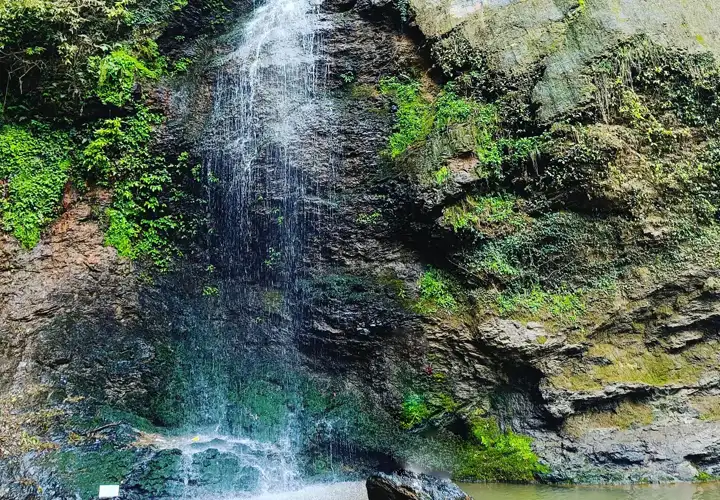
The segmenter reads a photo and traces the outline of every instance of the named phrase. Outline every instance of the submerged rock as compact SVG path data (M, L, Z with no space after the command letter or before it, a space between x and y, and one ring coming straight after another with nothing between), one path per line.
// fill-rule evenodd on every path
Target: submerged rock
M470 500L471 498L456 485L450 481L425 474L401 470L392 474L376 473L368 478L366 484L369 500Z

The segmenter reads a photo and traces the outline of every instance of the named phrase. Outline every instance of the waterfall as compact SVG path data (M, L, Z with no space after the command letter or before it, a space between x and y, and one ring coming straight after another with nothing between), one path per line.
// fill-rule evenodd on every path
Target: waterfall
M210 189L209 210L213 225L208 244L213 253L208 271L219 284L218 297L209 299L205 317L198 319L185 343L188 401L183 435L166 440L161 447L180 449L189 457L186 483L192 482L192 467L197 465L199 455L213 449L233 456L243 474L252 468L254 486L243 485L239 488L263 492L288 490L302 485L295 461L298 430L292 408L301 405L298 374L300 361L295 337L304 318L306 302L302 284L310 260L308 239L323 209L319 177L325 177L332 164L330 141L317 135L326 131L333 111L324 92L323 32L327 27L314 0L269 0L256 6L230 43L233 49L217 59L212 104L201 152ZM222 303L223 311L232 311L235 328L229 329L213 305ZM233 491L233 478L229 478L226 490Z
M308 187L307 173L301 166L306 163L304 150L313 140L312 126L325 117L321 95L320 61L322 40L321 33L322 24L311 0L270 0L256 9L245 26L238 46L221 61L222 68L217 80L206 155L207 168L222 184L218 198L213 200L216 219L219 223L219 247L226 265L239 271L246 278L282 287L295 288L304 235L303 206ZM261 209L267 209L272 217L258 217Z

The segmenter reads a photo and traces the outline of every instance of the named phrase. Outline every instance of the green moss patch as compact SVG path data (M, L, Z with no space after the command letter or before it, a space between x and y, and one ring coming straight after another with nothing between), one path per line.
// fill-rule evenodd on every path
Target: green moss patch
M698 411L699 417L701 420L712 421L720 421L720 396L715 396L709 395L707 396L696 396L691 399L691 406Z
M136 460L135 453L130 450L118 450L109 445L103 445L97 449L62 451L49 454L45 460L57 473L67 487L74 491L78 492L81 498L86 499L94 498L97 494L99 485L106 484L119 484L128 477Z
M648 425L653 422L653 408L647 404L624 401L611 411L593 411L577 415L570 416L564 423L563 430L573 436L579 437L594 429L613 428L626 430L635 427L640 427Z
M457 480L474 481L530 482L534 481L537 475L548 472L547 467L540 463L537 456L531 448L532 438L516 434L509 430L501 430L496 420L476 414L470 420L472 436L470 442L461 447L453 477Z
M678 354L671 354L658 349L649 350L640 342L631 342L624 345L603 344L599 343L591 346L587 353L588 357L604 359L604 363L580 365L576 363L567 364L562 374L551 378L552 385L573 390L596 390L613 383L639 383L654 386L662 386L675 384L690 385L698 383L702 375L714 369L716 341L692 346Z

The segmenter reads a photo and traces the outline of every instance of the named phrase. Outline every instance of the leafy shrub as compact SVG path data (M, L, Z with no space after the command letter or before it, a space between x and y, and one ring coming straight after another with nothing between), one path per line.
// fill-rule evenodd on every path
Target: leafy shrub
M576 288L593 285L603 277L613 276L617 247L617 236L612 221L588 218L569 212L558 212L544 215L520 227L516 227L513 233L479 244L463 257L467 262L467 268L480 278L497 280L511 289L529 289L538 284L548 290L556 290L566 286ZM502 272L511 268L515 272Z
M423 422L431 415L430 409L428 407L423 396L411 392L404 400L402 406L401 424L403 428L410 429Z
M112 208L108 208L105 214L108 220L108 227L105 234L105 244L113 247L117 250L119 255L130 258L137 258L137 251L135 247L135 242L139 236L140 228L137 224L130 222L123 211Z
M174 64L173 71L175 74L186 73L190 67L194 60L184 57L177 60Z
M405 429L411 429L424 423L430 419L439 415L456 412L459 406L457 402L448 394L437 390L422 393L412 392L407 395L403 401L402 405L401 422L401 427Z
M149 41L147 50L149 63L142 61L126 47L119 48L104 57L91 59L90 65L97 68L98 79L95 91L97 95L104 104L111 104L117 106L122 106L128 102L132 96L132 92L138 79L142 78L152 80L157 79L161 73L162 64L159 59L155 42ZM152 64L154 68L150 68L147 64Z
M179 11L187 4L187 0L157 0L150 2L103 0L13 0L0 3L0 68L7 77L6 99L37 103L41 101L72 113L81 113L86 99L97 92L104 102L114 104L125 99L135 77L155 78L163 66L154 41L173 18L178 19L183 15ZM232 0L198 1L202 15L220 23L228 12L227 6Z
M416 169L432 171L437 185L443 185L447 168L442 165L446 158L462 153L474 153L480 162L476 170L479 177L498 182L506 177L501 167L505 162L517 169L524 167L528 159L536 157L540 148L539 138L512 138L502 137L498 107L493 104L485 104L470 98L461 97L456 91L457 85L453 82L448 83L436 96L421 94L420 82L415 81L401 82L394 77L381 80L381 93L392 98L397 106L395 133L391 136L386 154L397 161L410 147L417 146L424 151L419 155L424 159L410 158Z
M461 203L454 205L443 210L443 218L445 223L453 228L456 232L465 229L473 229L483 234L494 235L503 232L511 232L516 228L523 227L527 221L526 217L519 213L515 209L517 201L514 196L489 196L475 197L469 194Z
M387 78L380 81L380 90L383 95L391 96L397 105L395 131L390 138L387 153L392 159L401 155L410 145L424 140L431 131L434 117L431 104L421 95L419 82L401 83L397 78Z
M434 129L443 129L451 125L465 121L470 117L477 105L473 102L459 97L451 90L446 89L446 91L442 92L437 98L434 104L435 108Z
M435 172L434 176L435 178L435 182L437 185L441 185L445 184L450 177L451 173L447 166L443 166Z
M117 31L117 16L121 16L121 9L114 10L110 1L89 2L81 0L56 1L52 0L14 0L3 2L0 6L0 26L4 27L0 33L0 64L8 78L8 91L21 94L32 89L34 80L43 79L63 81L66 93L69 88L72 97L79 98L88 80L81 68L87 63L87 58L98 51L103 39ZM46 64L53 55L60 60L51 65Z
M437 312L438 310L453 311L457 308L457 303L455 298L452 294L449 286L440 272L434 269L430 269L423 274L418 282L419 292L419 298L415 305L416 311L422 314L431 314Z
M187 235L193 231L193 222L174 209L177 203L187 198L187 193L182 190L182 177L187 171L188 154L180 155L176 164L168 163L163 156L154 154L151 149L154 130L163 122L163 117L140 106L136 114L129 117L105 120L94 132L94 138L82 152L83 164L98 183L114 186L113 205L105 212L109 223L105 243L114 246L122 256L130 258L148 257L159 267L166 268L179 250L171 241L170 234Z
M65 133L53 131L42 125L35 123L28 127L6 125L0 129L0 207L3 229L12 232L25 248L32 248L39 241L41 230L52 221L59 210L59 204L68 175L70 165L69 152L70 143L69 138Z

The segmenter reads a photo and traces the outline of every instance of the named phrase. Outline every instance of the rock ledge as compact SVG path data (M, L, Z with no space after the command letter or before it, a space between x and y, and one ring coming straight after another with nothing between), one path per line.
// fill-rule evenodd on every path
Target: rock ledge
M403 470L399 470L392 474L378 473L374 474L367 479L366 486L369 500L473 500L464 493L459 487L450 481L425 474Z

